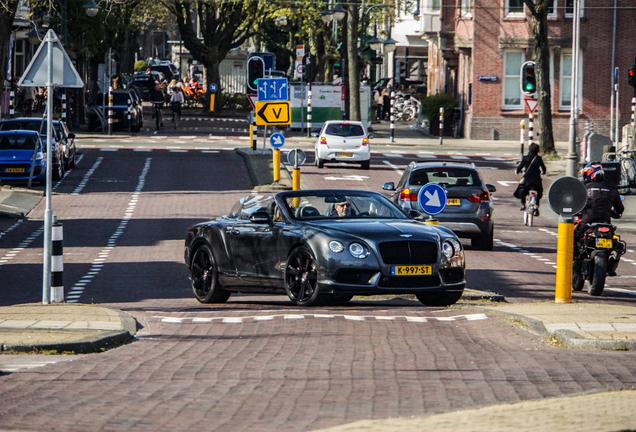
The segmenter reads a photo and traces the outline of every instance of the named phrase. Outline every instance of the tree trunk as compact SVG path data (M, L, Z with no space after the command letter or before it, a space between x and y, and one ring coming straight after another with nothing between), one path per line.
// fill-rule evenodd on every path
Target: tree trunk
M349 119L355 121L360 121L361 117L360 102L360 76L358 56L358 4L349 4L347 16L347 56L348 76L349 98Z
M539 125L539 132L540 136L539 141L541 152L545 154L555 153L551 111L550 56L548 44L548 25L547 21L548 5L553 0L537 0L533 7L529 6L533 16L532 27L535 43L533 58L535 62L535 76L537 81L538 99L537 112L537 118Z
M19 1L17 0L9 0L3 1L0 5L0 99L3 95L4 91L4 85L6 77L6 60L8 52L8 44L12 31L13 23Z

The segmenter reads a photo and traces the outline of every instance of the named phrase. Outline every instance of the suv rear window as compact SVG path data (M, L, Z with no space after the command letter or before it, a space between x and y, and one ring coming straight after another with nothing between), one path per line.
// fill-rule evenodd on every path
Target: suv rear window
M419 169L412 172L409 180L409 184L419 186L429 183L437 183L442 184L447 187L464 186L481 186L481 182L477 172L473 170L452 168L430 168L426 169Z
M132 103L133 98L129 93L125 93L113 92L113 105L127 105L129 97ZM95 99L100 106L104 100L103 94L98 93ZM105 103L108 106L108 97L106 94Z
M331 135L345 137L353 137L364 136L364 130L360 125L354 124L342 123L337 124L331 124L327 126L325 133Z

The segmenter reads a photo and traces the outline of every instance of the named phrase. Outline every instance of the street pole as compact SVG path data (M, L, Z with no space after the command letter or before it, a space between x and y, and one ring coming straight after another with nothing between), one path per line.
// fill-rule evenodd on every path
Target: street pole
M48 32L46 38L48 57L47 92L47 104L46 108L47 114L47 125L46 158L46 176L44 226L43 269L42 294L43 294L42 303L46 305L50 303L51 297L51 271L52 253L51 249L52 233L52 220L51 199L52 189L51 185L52 179L52 125L53 103L53 42L51 32Z
M579 54L579 36L580 14L580 0L574 0L575 4L574 12L575 16L573 20L573 57L572 62L573 68L572 77L570 119L569 144L568 154L566 156L566 176L576 177L578 169L578 156L576 147L576 143L578 122L578 74L579 64L578 60Z

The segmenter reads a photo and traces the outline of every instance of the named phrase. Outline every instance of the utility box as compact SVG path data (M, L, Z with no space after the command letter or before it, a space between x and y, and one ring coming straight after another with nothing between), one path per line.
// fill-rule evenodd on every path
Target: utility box
M621 163L617 161L612 161L610 162L601 162L601 165L605 174L605 178L613 183L613 187L618 187L621 179Z
M586 161L593 162L599 162L603 159L604 147L607 146L612 146L613 144L609 137L602 135L593 133L589 136L588 140L587 151L587 156Z

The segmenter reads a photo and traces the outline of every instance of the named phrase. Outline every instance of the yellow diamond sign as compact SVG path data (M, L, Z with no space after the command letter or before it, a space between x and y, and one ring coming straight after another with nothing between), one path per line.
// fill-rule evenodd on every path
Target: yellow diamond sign
M291 124L290 105L290 101L263 101L263 102L255 102L256 124L260 126L267 125L287 125Z

